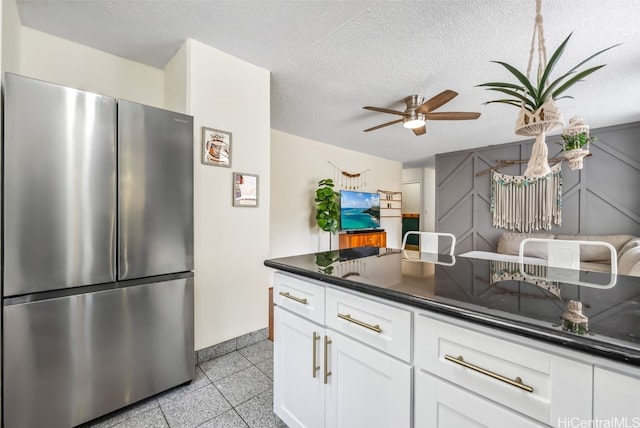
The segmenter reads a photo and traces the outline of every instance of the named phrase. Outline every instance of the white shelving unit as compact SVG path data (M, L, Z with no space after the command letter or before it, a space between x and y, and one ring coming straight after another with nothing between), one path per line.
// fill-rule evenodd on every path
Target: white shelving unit
M378 190L378 194L380 195L380 214L381 218L388 218L393 217L402 218L402 192L396 191Z

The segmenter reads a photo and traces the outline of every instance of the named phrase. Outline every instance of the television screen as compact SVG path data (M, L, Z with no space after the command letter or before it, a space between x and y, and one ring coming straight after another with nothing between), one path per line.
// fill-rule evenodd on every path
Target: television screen
M372 229L380 227L380 201L378 193L373 193L341 190L341 230L353 230Z

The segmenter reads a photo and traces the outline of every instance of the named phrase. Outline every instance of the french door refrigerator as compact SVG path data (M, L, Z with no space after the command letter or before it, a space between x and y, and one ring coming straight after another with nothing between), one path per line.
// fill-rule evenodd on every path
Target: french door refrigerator
M5 427L72 427L194 378L193 290L193 119L189 116L6 73L3 84L2 206L3 374L3 421Z

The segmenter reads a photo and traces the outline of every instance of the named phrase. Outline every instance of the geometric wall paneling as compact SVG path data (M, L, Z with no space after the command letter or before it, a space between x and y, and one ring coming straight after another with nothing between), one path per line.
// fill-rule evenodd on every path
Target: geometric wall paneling
M438 222L438 231L452 233L451 231L456 231L454 234L458 240L458 236L461 240L465 234L470 234L472 231L472 226L474 221L473 194L470 192L443 215L439 215Z
M469 233L467 233L465 237L461 239L455 238L457 239L456 246L456 253L462 253L470 251L474 248L473 242L474 238L473 234Z
M454 171L437 185L440 188L448 188L447 192L443 193L439 190L440 200L440 206L438 218L442 218L442 216L452 210L466 196L473 190L474 183L473 164L473 157L468 156L466 160L458 164L458 169ZM447 184L452 182L457 184L452 187Z
M436 179L436 185L441 185L445 181L453 174L457 172L463 165L463 163L467 162L472 155L473 154L462 152L455 152L447 154L446 161L443 161L442 168L438 175Z
M592 135L599 139L589 147L593 156L585 158L584 170L569 170L567 164L563 164L562 185L562 226L554 225L548 233L559 234L604 234L611 233L640 235L640 149L640 122L590 130ZM498 164L499 160L529 159L534 141L529 140L451 153L436 155L436 231L453 233L458 239L465 235L464 250L459 240L456 246L456 254L472 250L495 251L499 238L506 229L494 228L490 211L490 174L475 175ZM525 162L501 167L498 172L509 175L521 175L527 166ZM560 153L553 142L560 138L549 137L549 157L559 157ZM471 242L466 239L471 234Z
M640 235L640 214L631 212L609 200L605 199L607 195L598 194L588 191L586 195L586 204L589 208L584 219L584 225L590 234L632 234L636 236Z
M617 205L625 208L633 212L640 212L640 192L635 192L636 198L628 198L627 195L629 187L637 188L640 181L640 163L626 157L611 148L605 146L596 148L594 144L593 153L598 156L598 163L602 158L602 164L611 168L598 168L588 174L587 180L589 184L589 189L594 193L606 198ZM612 187L606 185L609 181L618 184ZM638 146L640 153L640 143Z
M562 234L578 234L583 227L584 217L580 215L581 211L581 190L579 186L576 186L566 193L563 190L562 209ZM559 233L560 228L554 228L549 232L555 234Z

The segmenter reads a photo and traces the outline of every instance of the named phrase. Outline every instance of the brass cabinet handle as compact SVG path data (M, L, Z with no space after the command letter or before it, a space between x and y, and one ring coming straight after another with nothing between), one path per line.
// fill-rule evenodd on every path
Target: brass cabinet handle
M324 338L324 384L326 385L328 382L328 377L332 374L328 369L328 345L332 343L331 339L330 341L327 335Z
M453 357L449 355L445 355L445 359L449 361L470 369L493 378L529 392L533 392L533 387L523 384L521 378L517 377L513 380L498 374L474 365L464 361L463 356Z
M279 292L280 295L287 298L291 299L295 301L303 304L307 304L307 299L305 298L300 298L290 295L290 293L288 292Z
M320 368L321 367L317 365L316 355L317 353L317 349L316 342L320 340L320 336L315 332L313 332L313 340L312 338L313 344L313 350L312 363L313 367L312 376L314 378L316 378L316 373Z
M353 318L352 318L350 314L342 314L338 313L337 316L340 318L358 325L374 331L378 333L381 333L381 329L379 325L371 325Z

